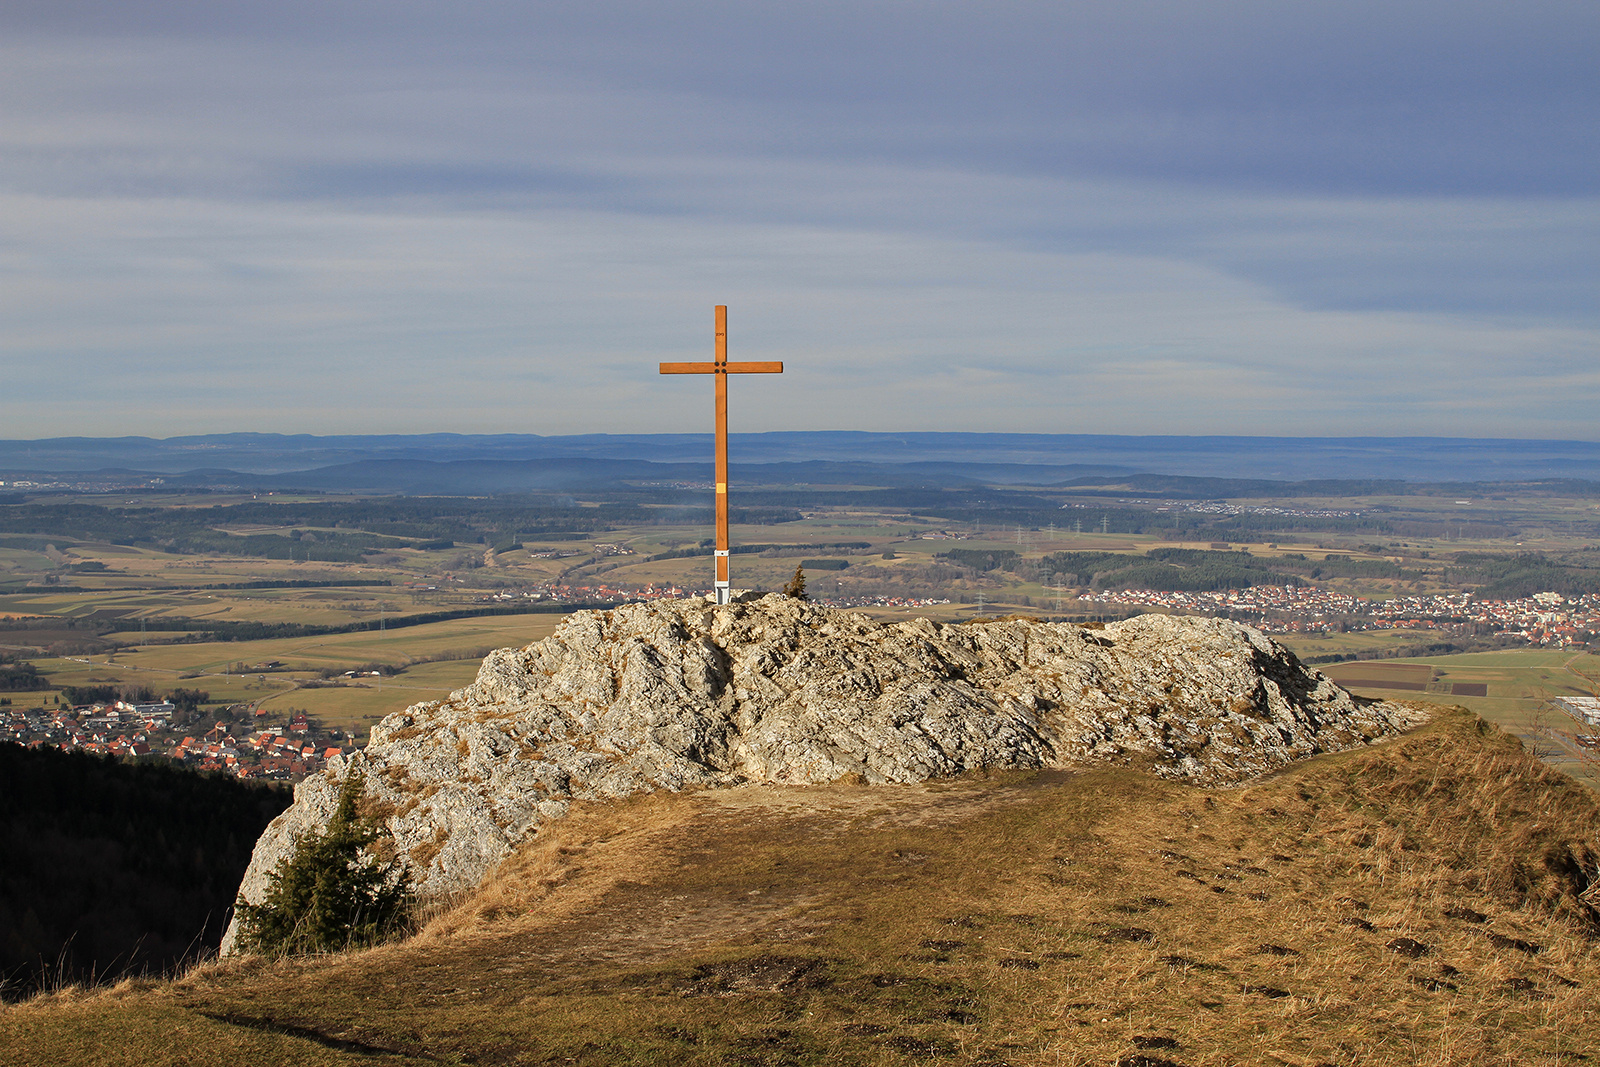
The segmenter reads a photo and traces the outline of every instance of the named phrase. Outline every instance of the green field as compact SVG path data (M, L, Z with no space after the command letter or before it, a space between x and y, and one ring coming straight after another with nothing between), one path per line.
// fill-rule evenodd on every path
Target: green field
M1424 629L1394 629L1322 634L1288 634L1274 635L1279 642L1291 648L1302 658L1330 655L1350 655L1379 656L1390 653L1393 649L1448 640L1439 631Z
M1600 654L1529 649L1398 660L1358 661L1322 665L1319 669L1360 696L1412 700L1463 707L1520 737L1525 745L1552 764L1590 784L1600 787L1600 770L1594 754L1575 742L1578 736L1600 732L1566 713L1551 701L1566 696L1600 695ZM1462 688L1483 686L1484 695L1462 692ZM1423 689L1409 688L1421 681Z

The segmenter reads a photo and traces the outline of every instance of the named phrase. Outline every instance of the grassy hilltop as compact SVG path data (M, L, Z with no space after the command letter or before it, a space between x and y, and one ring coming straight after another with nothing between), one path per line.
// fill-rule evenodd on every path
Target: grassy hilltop
M877 789L854 785L657 795L577 809L408 942L341 957L209 965L174 983L130 982L100 993L65 991L0 1013L0 1063L31 1064L649 1064L1233 1064L1474 1064L1591 1062L1600 1043L1600 1017L1588 993L1600 978L1595 902L1597 805L1591 793L1526 755L1516 741L1462 711L1440 710L1431 725L1369 749L1311 759L1243 788L1207 791L1125 769L1016 773Z

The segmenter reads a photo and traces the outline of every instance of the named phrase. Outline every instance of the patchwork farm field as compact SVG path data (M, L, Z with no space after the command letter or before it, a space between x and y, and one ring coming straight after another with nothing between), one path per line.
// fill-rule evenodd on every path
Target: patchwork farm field
M1594 751L1577 741L1600 730L1572 717L1553 701L1568 696L1593 696L1600 692L1600 656L1587 652L1528 649L1445 656L1406 661L1357 661L1323 665L1318 669L1358 695L1376 698L1412 700L1464 707L1522 739L1528 748L1547 762L1594 786L1600 787L1600 768Z
M53 706L67 686L185 687L206 692L211 709L265 710L273 719L294 709L358 735L383 715L465 684L485 650L537 641L558 626L560 614L489 615L410 624L425 613L485 612L535 591L561 587L569 598L625 596L650 586L694 591L709 586L708 527L655 521L666 514L657 503L615 505L596 499L513 507L483 499L369 500L285 495L268 502L224 494L143 496L127 521L171 525L188 515L190 543L123 543L116 516L106 510L93 537L0 527L0 654L29 658L47 688L5 695L12 707ZM1483 570L1484 553L1502 561L1548 552L1536 579L1582 583L1600 573L1589 524L1596 504L1543 491L1496 497L1469 515L1453 496L1302 497L1294 508L1391 514L1409 532L1388 535L1309 529L1250 540L1243 525L1226 534L1182 534L1167 505L1147 500L1074 497L1070 491L951 488L946 512L895 504L881 486L750 486L748 494L851 496L860 501L796 509L769 523L735 523L733 571L738 587L777 589L806 561L809 593L884 618L923 616L946 620L1014 614L1086 620L1114 618L1139 611L1078 600L1119 568L1143 564L1142 581L1248 565L1257 584L1292 574L1342 593L1376 597L1447 591L1509 572ZM1528 650L1400 660L1451 640L1437 630L1412 628L1279 636L1305 658L1355 656L1322 669L1360 694L1463 704L1578 765L1577 726L1550 709L1550 698L1586 692L1593 658ZM520 534L502 516L558 512L568 533ZM290 636L261 627L349 629L347 633ZM71 509L107 508L103 497L68 498ZM1242 513L1284 501L1238 499ZM925 503L941 490L917 490L905 499ZM229 555L243 545L262 555Z

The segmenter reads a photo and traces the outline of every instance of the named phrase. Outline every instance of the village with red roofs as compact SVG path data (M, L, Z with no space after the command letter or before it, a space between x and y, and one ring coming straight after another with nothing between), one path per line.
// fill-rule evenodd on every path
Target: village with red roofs
M150 758L175 760L203 771L225 773L237 778L294 781L322 769L328 761L354 750L354 738L347 733L325 731L306 713L292 713L284 725L243 730L222 720L196 736L173 727L176 706L171 703L134 704L119 700L112 703L30 710L8 709L0 726L0 739L32 747L47 747L129 759Z

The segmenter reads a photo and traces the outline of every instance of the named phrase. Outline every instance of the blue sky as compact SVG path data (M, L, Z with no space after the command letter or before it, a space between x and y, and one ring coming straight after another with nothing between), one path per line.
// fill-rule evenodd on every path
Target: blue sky
M280 432L639 432L705 429L709 385L655 374L657 360L706 358L714 303L728 303L734 356L786 360L786 374L737 381L733 428L1600 438L1600 6L1586 2L1260 2L506 3L7 0L0 26L0 436Z

